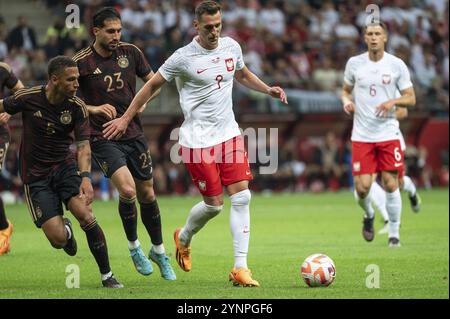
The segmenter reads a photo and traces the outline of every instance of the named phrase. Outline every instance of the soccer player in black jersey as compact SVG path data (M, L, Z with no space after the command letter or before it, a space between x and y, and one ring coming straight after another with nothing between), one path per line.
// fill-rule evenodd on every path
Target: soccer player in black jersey
M159 267L162 277L167 280L175 280L176 276L165 253L162 235L160 213L153 188L152 163L147 141L143 133L143 129L138 115L133 118L126 131L118 140L110 141L103 137L103 124L116 117L124 114L136 93L136 76L146 81L154 75L142 52L134 45L120 41L122 25L119 13L113 7L106 7L99 10L93 17L93 32L95 36L95 40L93 44L75 54L73 60L77 62L80 74L80 95L86 103L90 114L91 134L91 145L94 158L102 169L105 176L109 178L118 190L120 197L118 208L128 242L128 246L134 265L138 272L146 276L153 272L152 264L143 252L137 234L137 210L135 202L137 197L141 211L141 219L150 237L152 244L149 256Z
M37 227L42 229L52 246L58 249L63 248L68 255L74 256L78 250L70 220L63 217L62 201L75 217L86 234L89 247L98 265L101 274L103 286L110 288L121 288L122 286L114 277L110 268L106 241L103 233L92 212L93 188L90 180L91 154L89 139L89 131L88 112L83 101L75 96L78 86L79 73L75 62L68 57L58 55L49 62L48 70L49 80L47 85L18 90L13 96L0 100L0 113L7 112L11 114L22 113L23 128L19 159L21 177L23 181L27 204L33 220ZM72 132L75 138L77 147L77 160L69 148L73 141Z
M10 250L10 240L13 230L13 225L6 217L4 205L1 196L0 198L0 256L9 252ZM9 65L0 61L0 99L4 98L3 97L4 88L6 87L13 93L24 87L21 81L17 79ZM10 131L7 123L11 116L7 113L1 113L0 116L0 172L3 166L10 140Z

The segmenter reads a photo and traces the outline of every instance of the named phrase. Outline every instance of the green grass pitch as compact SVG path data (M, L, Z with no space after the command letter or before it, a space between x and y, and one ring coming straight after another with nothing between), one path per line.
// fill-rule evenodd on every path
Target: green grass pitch
M43 233L34 227L25 204L6 206L7 214L15 228L11 243L11 253L0 257L0 298L173 298L177 299L204 298L284 298L288 299L323 298L449 298L449 206L448 189L421 192L423 203L422 211L418 214L412 213L407 197L403 193L403 209L401 233L402 247L397 249L387 248L387 235L377 235L372 243L365 242L361 236L362 214L350 192L269 196L254 195L251 204L251 238L249 256L249 265L256 279L262 284L260 288L250 288L232 287L227 278L233 262L232 241L229 226L229 201L225 200L224 211L206 226L192 241L193 268L190 273L183 273L174 260L174 246L172 235L175 228L184 224L189 210L199 199L186 197L159 197L165 244L178 278L176 282L168 282L162 279L156 266L153 274L147 277L141 276L135 271L128 253L127 244L115 202L94 202L94 212L106 235L112 269L116 276L124 285L125 289L109 290L102 288L96 264L90 254L83 231L78 226L74 228L79 248L76 257L69 257L61 250L54 250L47 241ZM329 288L308 288L299 275L300 264L309 255L320 252L329 255L335 262L337 274L335 282ZM66 267L71 264L79 265L80 272L80 288L66 288ZM373 273L366 272L366 266L376 264L380 270L380 288L366 288L367 277ZM139 236L145 251L149 249L150 241L139 219ZM377 214L376 231L382 227L381 217ZM71 213L66 213L73 221L77 225Z

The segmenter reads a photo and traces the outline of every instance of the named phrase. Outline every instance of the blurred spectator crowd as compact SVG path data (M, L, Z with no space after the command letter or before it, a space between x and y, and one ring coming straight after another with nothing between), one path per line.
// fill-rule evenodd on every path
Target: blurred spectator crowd
M223 7L223 36L231 36L241 44L246 65L265 81L287 88L317 91L329 91L339 93L342 83L344 67L348 58L366 49L360 30L367 20L366 6L376 3L381 9L381 18L389 27L389 37L387 51L398 56L406 62L410 70L417 94L417 109L433 115L448 117L449 103L448 0L323 0L225 0L220 2ZM44 36L36 34L35 27L27 22L28 12L17 18L17 25L7 25L0 12L0 60L10 64L18 77L28 86L46 81L47 60L59 54L72 56L75 52L91 43L91 22L93 13L103 6L114 6L120 10L123 24L122 40L136 45L141 48L155 72L176 49L190 42L196 33L192 25L194 7L200 1L176 0L71 0L67 1L51 0L33 0L33 5L45 5L55 21L43 21L48 27ZM280 152L280 170L271 176L256 177L256 187L262 190L268 188L290 189L313 188L337 188L350 185L348 162L350 151L345 143L335 143L331 133L317 142L310 158L300 160L296 149L299 144L288 139L282 145ZM155 166L155 178L161 174L159 183L162 192L188 192L191 185L182 165L172 165L164 159L165 145L154 145L150 142L151 151L154 161L161 164L161 171ZM65 22L67 5L74 3L80 7L81 21L79 28L67 29ZM415 162L420 162L420 151L416 150L413 157ZM422 173L417 173L426 186Z
M366 22L368 16L365 10L368 4L377 4L381 9L381 19L387 23L389 30L389 39L387 51L401 57L409 66L419 98L418 107L427 110L448 112L449 63L448 54L448 0L366 0L360 1L324 0L289 0L285 1L263 0L230 0L220 1L223 7L223 35L233 37L241 44L246 62L250 69L270 83L276 83L284 87L311 90L338 91L341 86L345 64L349 57L363 51L365 47L360 29ZM58 54L71 55L91 42L90 31L92 14L103 5L115 5L121 12L123 25L122 40L133 43L142 49L155 71L177 48L190 42L195 33L192 23L194 7L199 1L177 0L103 0L66 1L46 0L45 4L49 7L55 20L48 28L42 44L38 43L33 26L28 25L25 16L18 17L17 26L6 26L0 17L0 59L11 64L23 81L45 81L45 61ZM65 6L71 3L78 4L81 10L82 22L79 28L68 29L65 25Z

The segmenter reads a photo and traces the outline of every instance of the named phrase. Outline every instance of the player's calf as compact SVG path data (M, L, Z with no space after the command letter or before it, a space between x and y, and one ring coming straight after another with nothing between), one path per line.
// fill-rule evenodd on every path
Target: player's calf
M42 228L47 238L52 246L57 249L60 249L66 246L68 239L70 234L63 220L59 215L50 219L42 224Z

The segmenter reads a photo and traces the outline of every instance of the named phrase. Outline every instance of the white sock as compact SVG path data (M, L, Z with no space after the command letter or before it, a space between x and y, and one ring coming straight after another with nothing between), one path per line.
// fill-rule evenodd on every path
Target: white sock
M154 250L156 254L165 254L165 249L163 244L159 244L161 245L153 245L153 250Z
M402 203L401 197L399 189L398 189L391 193L386 192L386 205L389 216L389 238L400 238L399 232L400 224L401 217Z
M354 195L355 193L355 197L360 207L364 210L365 214L365 216L370 218L374 218L374 210L372 206L371 205L370 190L365 198L361 199L355 189Z
M128 241L128 246L129 250L135 249L139 247L140 245L140 244L139 240L134 240L136 241Z
M236 269L241 268L247 268L247 258L250 235L250 216L249 205L251 197L251 192L247 189L230 196L231 203L230 218L230 226L233 239L234 255L235 262L234 266Z
M193 235L199 231L207 222L218 214L219 214L223 207L223 205L219 206L213 206L205 204L204 201L201 201L192 208L187 219L186 223L179 233L179 239L182 245L189 246L192 239Z
M70 227L67 225L65 225L65 227L67 231L67 240L70 240L72 236L72 233Z
M404 176L403 179L404 183L403 184L403 190L407 192L408 192L409 196L412 197L416 194L416 187L413 182L411 178L408 176Z
M113 275L111 271L105 274L101 274L101 280L103 281L107 279Z
M372 203L378 210L382 216L385 222L389 220L388 214L386 208L386 193L382 187L375 181L372 185L370 191L370 196Z

